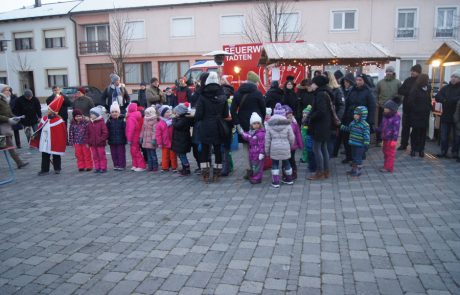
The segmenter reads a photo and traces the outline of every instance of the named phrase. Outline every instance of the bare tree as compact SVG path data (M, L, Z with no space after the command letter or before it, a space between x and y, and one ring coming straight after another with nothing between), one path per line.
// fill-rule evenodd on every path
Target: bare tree
M21 74L21 72L28 72L33 70L32 63L27 54L25 53L17 52L15 57L16 59L16 61L12 66L13 71L19 74Z
M129 19L127 14L123 13L119 10L115 9L111 17L110 31L111 47L111 51L109 57L114 65L115 72L121 79L123 81L124 72L123 69L123 65L127 58L131 52L131 45L130 40L132 39L133 31L132 27L129 24Z
M296 40L299 36L301 32L300 20L294 10L293 1L285 0L257 0L255 6L248 16L244 23L244 35L250 42L257 43L267 42L290 41Z

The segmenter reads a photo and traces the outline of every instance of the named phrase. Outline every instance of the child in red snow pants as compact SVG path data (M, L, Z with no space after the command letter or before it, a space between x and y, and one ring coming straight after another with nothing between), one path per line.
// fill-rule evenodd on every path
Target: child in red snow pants
M105 172L107 171L107 160L105 152L105 146L92 146L91 149L94 164L94 168L97 170Z
M384 139L382 149L384 156L384 169L390 172L393 172L394 168L394 164L396 149L397 141L385 141Z
M135 143L130 144L130 151L132 159L132 167L144 169L146 168L146 164L144 160L143 156L141 152L140 146L137 142Z
M162 151L162 161L161 159L162 166L162 170L165 171L169 170L169 166L170 168L171 166L172 170L177 170L177 160L176 153L170 149L168 148L164 148L163 146Z
M78 169L88 169L88 170L93 168L93 163L90 148L86 145L88 144L74 144L75 154L77 161L77 165Z

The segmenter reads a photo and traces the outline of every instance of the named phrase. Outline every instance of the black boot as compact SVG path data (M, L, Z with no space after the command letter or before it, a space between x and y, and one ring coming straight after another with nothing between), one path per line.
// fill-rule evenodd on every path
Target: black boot
M410 154L411 157L415 157L416 152L413 150L412 150Z

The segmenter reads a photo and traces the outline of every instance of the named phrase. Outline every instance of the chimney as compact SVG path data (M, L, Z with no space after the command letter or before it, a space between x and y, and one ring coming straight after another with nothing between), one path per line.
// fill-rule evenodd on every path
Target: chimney
M35 0L35 6L33 7L40 7L41 5L41 0Z

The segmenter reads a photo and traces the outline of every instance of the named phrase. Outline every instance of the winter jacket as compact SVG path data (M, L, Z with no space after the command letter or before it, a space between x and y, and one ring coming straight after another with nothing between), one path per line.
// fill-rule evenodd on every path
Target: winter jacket
M291 156L291 148L294 144L295 140L295 136L292 129L291 124L288 119L283 116L279 115L273 115L268 121L266 125L265 144L265 154L274 160L288 160Z
M295 117L298 122L302 122L302 113L305 108L309 105L313 104L314 97L314 93L313 92L309 92L306 86L297 85L297 94L299 98L298 102L297 113L296 115L295 113Z
M294 116L296 113L297 115L298 100L299 100L297 95L295 92L295 88L292 89L284 88L284 105L288 105L293 111Z
M393 113L385 114L383 116L381 125L382 126L377 129L380 133L381 131L382 140L387 141L397 141L398 139L399 132L400 128L401 117L399 113L397 112L391 112Z
M265 118L266 110L265 101L261 92L257 89L257 85L249 82L241 85L241 86L235 94L232 102L231 109L231 114L234 124L236 125L240 124L244 131L249 131L250 127L250 118L253 112L256 112L261 118ZM243 105L240 105L244 97L245 97Z
M222 144L225 142L228 135L222 127L225 123L224 119L229 116L227 98L221 86L217 84L208 84L202 90L196 106L195 120L200 122L200 133L201 137L200 140L202 144Z
M71 145L80 144L88 144L88 127L90 123L87 120L83 119L79 122L73 119L69 128L69 142Z
M153 139L154 140L156 141L156 127L158 123L158 119L156 115L155 115L151 117L144 117L144 121L141 132L140 136L143 140L142 141L142 147L148 149L152 149L157 147L152 144Z
M402 95L404 97L403 102L403 114L404 116L409 113L409 110L407 105L408 101L408 99L407 99L411 91L415 84L417 77L408 77L408 78L404 80L403 84L401 86L398 91L398 94Z
M68 119L68 108L72 106L71 102L67 96L61 93L60 95L63 96L64 100L62 105L58 113L58 115L62 118L65 123L67 123ZM56 97L55 94L53 94L46 99L46 104L49 105L54 99Z
M456 130L457 134L460 134L460 99L457 103L456 110L453 117L454 117L455 127L456 125Z
M383 107L384 103L398 94L398 91L401 86L401 82L397 79L393 77L387 78L389 77L385 77L385 78L381 80L377 83L376 90L378 101L378 103L379 107Z
M109 133L109 136L108 141L109 145L125 145L127 141L126 138L126 124L124 120L124 117L120 115L117 119L115 119L111 117L107 120L106 125L108 129Z
M342 119L345 111L345 98L341 88L339 87L337 88L329 88L330 93L330 97L335 108L336 113L339 119Z
M141 114L137 109L137 108L136 104L129 104L127 109L126 126L126 138L128 142L132 144L136 144L139 142L140 134L142 129L143 123L143 119Z
M16 95L12 94L11 95L9 103L10 107L12 111L15 116L19 116L18 115L15 111L15 107L16 103L17 102L19 98ZM22 125L20 121L19 123L12 126L12 129L15 130L21 130L24 128L23 123Z
M370 127L366 120L368 115L367 107L360 106L355 109L354 114L361 114L360 120L353 120L348 126L344 125L341 125L341 130L350 133L348 144L353 146L364 147L369 146L370 142Z
M92 98L91 98L87 96L82 96L75 99L73 103L73 109L79 109L83 114L85 116L89 117L90 115L90 109L94 107L95 106L93 101Z
M24 115L26 117L23 119L21 119L21 123L25 126L31 126L37 124L42 116L41 111L41 107L40 102L37 97L33 97L29 100L24 96L20 96L16 101L13 108L13 112L16 116L20 116Z
M276 104L279 103L283 105L284 105L284 94L283 90L279 88L279 86L275 87L273 87L269 88L265 95L266 108L267 107L272 109L273 110L274 109Z
M153 105L160 104L164 104L165 102L164 94L158 87L152 86L151 87L146 89L146 93L147 105L149 107Z
M243 132L241 135L243 139L249 143L249 160L250 162L254 162L259 161L259 154L261 154L265 155L265 137L266 131L262 128L261 128L257 130L252 130L248 132Z
M309 115L309 131L311 135L313 140L321 142L326 141L330 138L331 122L330 95L329 95L327 86L323 86L314 91L315 96L311 111Z
M188 86L180 86L176 88L176 95L178 103L182 103L189 102L192 93Z
M195 108L201 92L201 87L196 86L195 90L191 96L190 100L190 104L191 108Z
M165 104L166 104L172 107L173 108L177 106L178 105L178 101L177 97L173 94L169 95L165 94Z
M348 124L353 121L353 117L354 111L358 106L365 106L368 110L367 122L371 125L373 125L375 120L376 103L375 98L370 89L367 85L360 87L356 86L352 88L346 100L345 105L345 113L343 119L344 123Z
M138 92L138 99L139 105L143 107L144 109L147 108L147 102L146 93L146 89L140 89Z
M111 84L104 90L101 96L100 102L105 104L105 109L109 110L113 100L114 92L117 88L112 84ZM128 94L128 92L125 87L120 86L119 85L118 90L120 92L119 96L117 100L121 110L121 113L125 113L125 111L127 107L130 102L130 98Z
M295 151L293 150L303 149L304 146L301 133L299 126L297 122L293 120L291 123L291 125L295 138L295 140L293 146L292 145L291 150Z
M173 134L173 125L167 126L167 123L162 119L160 119L157 125L156 130L156 139L158 147L171 149Z
M436 101L442 103L442 109L441 122L448 123L454 123L453 117L454 111L455 113L457 103L460 99L460 83L454 84L450 83L440 89L439 93L435 96Z
M234 90L233 86L224 84L222 86L224 94L227 100L228 110L229 110L228 119L231 119L230 113L230 109L232 101L234 94ZM231 144L233 139L233 133L229 132L228 136L226 138L223 143L226 148L230 149ZM234 128L233 121L231 120L225 120L225 124L226 124L229 130L231 130Z
M190 152L192 143L190 129L192 124L191 120L184 116L186 115L181 115L181 116L174 118L172 123L173 127L173 132L171 149L178 154L185 154Z
M97 120L92 120L89 122L88 129L88 144L92 147L105 146L109 135L106 125L102 116L101 116L96 119Z
M410 111L408 115L409 121L410 126L414 128L427 128L429 124L430 113L432 109L431 90L428 86L425 89L421 88L413 88L409 95L407 105Z

